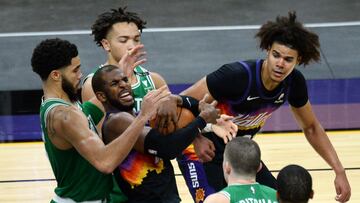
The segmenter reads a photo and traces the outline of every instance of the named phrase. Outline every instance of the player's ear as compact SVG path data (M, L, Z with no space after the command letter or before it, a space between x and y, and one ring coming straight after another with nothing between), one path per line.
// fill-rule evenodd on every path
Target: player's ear
M298 55L296 64L299 65L302 59L302 58L303 57L299 56Z
M49 75L50 78L55 81L60 81L61 77L61 72L58 70L52 70Z
M276 197L279 203L280 197L279 192L277 190L276 193Z
M227 161L225 161L224 164L224 171L226 174L230 174L231 172L231 166L229 162Z
M106 39L102 39L101 42L103 48L108 52L110 52L110 44L108 40Z
M310 197L308 198L313 199L314 193L313 189L310 193Z
M262 162L261 161L257 170L258 173L262 168L263 164L262 166Z
M100 91L96 91L98 92L95 92L95 94L98 100L103 103L104 102L108 101L107 100L105 93Z

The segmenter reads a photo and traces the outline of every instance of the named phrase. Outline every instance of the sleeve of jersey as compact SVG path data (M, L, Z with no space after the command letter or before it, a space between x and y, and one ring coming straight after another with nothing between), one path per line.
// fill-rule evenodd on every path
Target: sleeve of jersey
M195 117L197 118L185 127L177 130L167 135L163 135L155 129L151 129L145 138L144 143L144 151L149 154L157 156L161 158L170 160L176 158L185 148L189 146L202 129L206 126L206 122L200 117Z
M235 99L239 98L243 94L247 87L248 83L248 73L240 63L236 62L234 63L226 64L221 67L217 70L211 73L206 76L206 82L210 93L213 98L219 101L229 99Z
M297 108L304 106L307 103L308 99L308 94L306 81L304 77L301 72L295 69L294 70L293 77L291 83L289 92L289 96L288 100L290 105Z
M99 108L94 104L88 101L87 101L82 104L82 107L86 115L91 115L92 118L96 126L99 122L100 122L104 115L104 114L100 108Z

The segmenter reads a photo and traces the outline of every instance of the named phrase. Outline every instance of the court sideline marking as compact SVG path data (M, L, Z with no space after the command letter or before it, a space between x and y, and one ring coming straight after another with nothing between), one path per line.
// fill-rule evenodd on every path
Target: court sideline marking
M259 29L261 25L239 25L237 26L214 26L192 27L179 27L157 28L147 28L142 31L145 32L154 33L161 32L177 32L200 31L213 31L236 30L250 30ZM70 31L59 31L37 32L20 32L4 33L0 33L0 38L11 37L27 37L40 36L63 35L90 35L92 31L88 30L74 30ZM335 27L359 26L360 26L360 21L350 21L348 22L339 22L317 23L313 23L305 24L306 27L312 28Z

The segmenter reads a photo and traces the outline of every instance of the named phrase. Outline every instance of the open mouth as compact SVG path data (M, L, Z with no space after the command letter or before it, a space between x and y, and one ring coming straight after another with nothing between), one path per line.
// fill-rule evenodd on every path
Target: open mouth
M122 91L119 95L119 98L124 101L132 101L133 99L133 98L130 92L126 90Z
M276 77L282 77L284 74L282 71L274 70L273 72Z

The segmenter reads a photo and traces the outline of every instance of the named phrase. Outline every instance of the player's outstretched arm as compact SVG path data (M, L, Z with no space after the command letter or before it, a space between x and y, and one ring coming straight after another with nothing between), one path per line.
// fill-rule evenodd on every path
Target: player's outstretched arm
M118 164L123 161L129 151L130 145L136 140L147 120L146 116L139 117L134 121L131 128L129 128L127 132L124 132L121 138L108 145L105 145L98 135L89 129L88 120L82 112L72 107L68 107L58 106L60 107L55 107L49 115L49 123L51 123L51 131L54 132L51 140L59 149L64 147L69 148L73 147L98 170L104 173L111 173ZM57 142L61 139L61 142Z
M190 96L198 100L201 100L207 93L209 96L208 101L213 101L214 99L210 93L208 89L208 87L206 81L206 77L204 77L197 82L179 94L182 95Z
M167 99L170 93L165 89L161 89L149 92L144 98L145 105L142 106L142 112L134 120L128 128L116 139L107 145L105 145L98 135L89 129L89 125L86 117L81 111L72 106L70 107L63 106L55 107L49 114L47 120L50 125L49 132L50 138L53 143L58 143L56 146L63 149L68 148L75 147L78 152L96 168L103 173L111 173L117 165L119 165L124 159L132 148L138 137L142 131L149 118L153 116L161 102Z
M316 151L332 168L335 172L336 176L334 183L335 183L336 195L335 199L340 202L345 202L349 200L351 195L351 189L344 169L338 157L336 152L327 135L325 131L316 117L312 110L309 100L304 106L299 108L291 107L293 113L299 125L302 129L307 139L312 146Z

